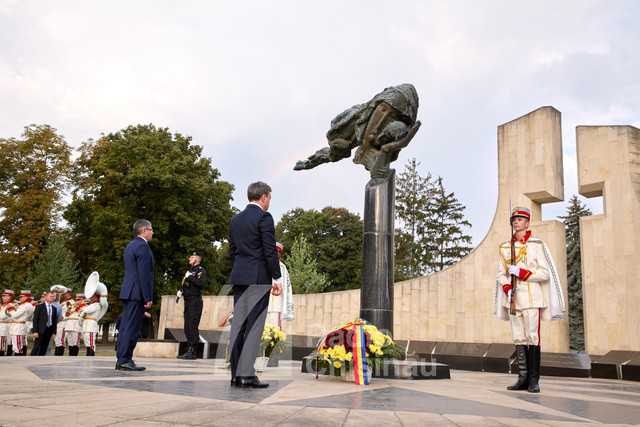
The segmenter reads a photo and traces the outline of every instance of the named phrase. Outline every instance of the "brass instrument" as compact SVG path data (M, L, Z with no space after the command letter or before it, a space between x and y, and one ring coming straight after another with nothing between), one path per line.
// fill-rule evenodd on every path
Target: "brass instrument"
M92 296L97 293L100 297L99 304L100 302L101 309L96 319L99 320L103 317L106 312L108 308L108 290L104 284L99 281L99 274L96 270L90 274L85 284L84 295L89 299L85 299L82 303L89 304ZM81 313L80 320L83 316Z

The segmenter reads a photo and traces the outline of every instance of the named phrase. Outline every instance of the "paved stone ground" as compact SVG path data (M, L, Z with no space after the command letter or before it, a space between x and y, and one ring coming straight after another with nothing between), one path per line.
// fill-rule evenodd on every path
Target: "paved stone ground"
M451 370L451 380L390 380L374 378L370 386L359 386L326 376L316 380L314 375L300 373L301 362L281 362L278 368L269 368L260 375L261 380L269 382L270 388L258 390L230 387L228 371L220 360L137 359L136 363L148 369L142 372L115 371L115 357L0 357L0 426L47 426L52 425L113 426L119 425L134 426L338 426L515 425L522 426L537 425L640 424L640 383L614 380L542 377L540 394L507 391L505 387L515 381L514 375Z

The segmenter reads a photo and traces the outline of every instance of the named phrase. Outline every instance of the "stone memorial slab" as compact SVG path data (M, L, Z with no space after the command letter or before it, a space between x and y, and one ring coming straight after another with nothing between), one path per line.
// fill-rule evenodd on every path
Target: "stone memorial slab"
M483 371L483 358L492 344L480 343L444 342L438 342L433 353L433 362L448 364L452 369L458 369L476 371Z
M587 378L590 376L591 362L590 356L586 354L564 353L543 353L541 355L541 360L540 375L545 376L578 377ZM512 367L512 372L516 372L518 367L514 364Z
M625 380L636 381L640 381L640 355L621 365L621 369L622 379Z
M603 356L592 361L591 366L591 376L594 378L598 378L621 379L621 365L628 362L636 357L640 356L640 351L631 351L611 350Z
M483 360L483 371L491 372L510 373L510 366L512 358L515 357L515 344L510 344L496 343L491 345L487 352L485 354Z

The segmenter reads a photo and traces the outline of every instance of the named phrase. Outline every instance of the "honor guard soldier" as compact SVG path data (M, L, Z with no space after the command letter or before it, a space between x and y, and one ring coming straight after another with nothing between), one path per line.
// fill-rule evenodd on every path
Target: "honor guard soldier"
M0 307L0 356L4 356L6 351L7 356L12 356L12 347L10 335L10 328L12 321L11 316L7 313L7 309L15 304L13 300L15 291L6 289L2 295L2 304Z
M10 306L6 309L12 319L12 323L10 327L10 333L14 355L21 356L25 356L27 351L27 341L28 329L27 322L31 321L35 307L32 303L31 294L30 290L22 290L20 294L20 303L16 306Z
M562 318L565 307L560 281L552 258L546 245L542 240L534 238L528 229L530 221L530 209L523 207L516 207L511 213L511 222L514 232L511 240L500 245L496 287L496 294L494 312L502 320L510 320L513 340L516 345L516 355L519 373L518 380L514 385L507 387L508 390L527 390L534 393L539 392L540 358L540 320L554 320ZM515 299L515 314L510 314L510 298ZM512 275L516 286L512 289Z
M63 356L66 343L66 326L67 316L64 315L72 309L74 309L75 304L72 297L72 292L70 288L66 288L64 293L61 296L62 301L60 302L62 318L57 325L57 329L55 341L55 349L54 356Z
M282 276L282 292L278 295L271 294L269 298L269 304L267 314L266 322L276 326L282 330L282 321L295 321L292 291L292 287L287 268L281 259L283 249L283 245L277 241L276 245L279 256L279 263Z
M190 268L186 272L182 282L182 290L178 292L178 297L183 296L184 300L184 329L187 340L187 351L177 357L181 359L197 359L197 345L200 341L199 329L198 328L203 308L202 291L206 281L206 270L200 265L202 258L199 252L191 252L189 259Z
M79 350L79 338L82 328L79 322L79 317L80 313L76 310L77 306L81 305L85 299L85 295L81 293L77 293L74 304L68 303L71 308L64 313L66 319L65 326L65 335L67 343L69 347L69 356L78 356Z
M99 301L101 295L96 292L90 299L88 304L81 304L78 308L82 325L82 333L84 345L86 346L87 356L94 356L96 347L95 344L98 331L98 326L97 322L101 307Z

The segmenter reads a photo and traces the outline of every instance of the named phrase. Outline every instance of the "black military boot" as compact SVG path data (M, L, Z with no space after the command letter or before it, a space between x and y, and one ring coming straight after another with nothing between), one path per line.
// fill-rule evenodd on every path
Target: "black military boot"
M78 356L79 350L79 346L70 346L69 349L69 356Z
M6 355L8 356L12 356L13 354L13 349L11 344L8 344L7 347Z
M25 356L26 356L27 352L28 349L26 345L22 347L22 354L20 355Z
M0 351L0 357L1 357L5 355L5 351Z
M95 353L93 349L89 347L87 347L86 357L87 356L95 356Z
M55 346L55 351L54 355L57 356L63 356L64 354L65 347L63 346L57 346L56 348Z
M509 390L527 390L529 386L528 363L528 355L529 357L528 347L525 345L516 345L516 359L518 363L518 379L516 383L506 388Z
M535 346L531 345L533 346L529 346L528 352L529 368L529 379L528 392L535 393L540 392L539 384L540 368L540 346Z
M184 354L177 356L179 357L177 358L190 360L197 359L196 350L196 346L194 345L189 345L188 349L187 350Z

